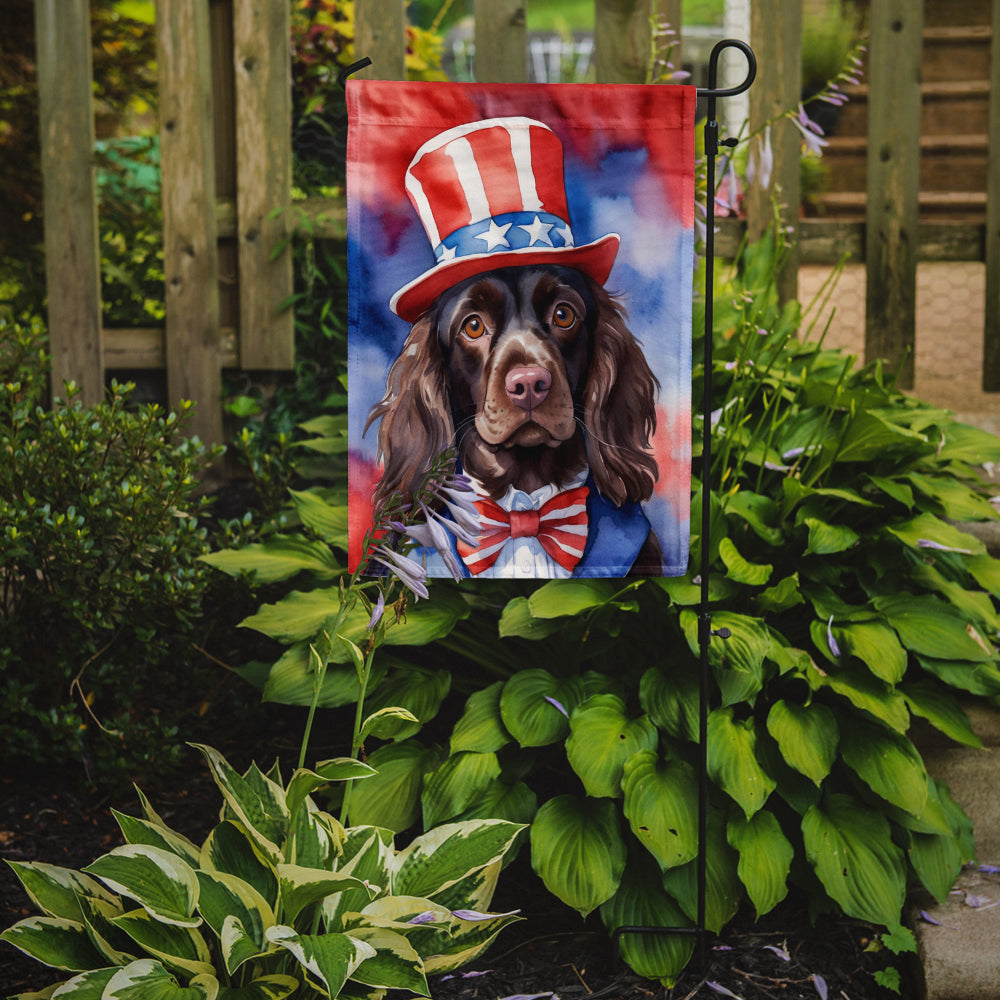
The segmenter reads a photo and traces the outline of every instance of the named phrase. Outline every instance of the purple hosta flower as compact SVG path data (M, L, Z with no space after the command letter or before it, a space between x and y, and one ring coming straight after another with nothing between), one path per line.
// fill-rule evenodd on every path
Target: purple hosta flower
M724 996L734 998L734 1000L742 1000L742 998L724 986L714 981L708 981L704 984L711 990Z
M448 974L441 977L440 982L443 982L457 978L466 979L476 978L491 974L493 970L484 970L482 971L470 971L453 974Z
M372 558L394 575L409 589L418 597L428 598L429 594L426 585L426 569L414 560L392 550L383 544L374 549Z
M722 187L716 194L715 203L717 210L729 214L734 214L738 213L741 196L739 181L732 158L729 157Z
M543 699L552 705L563 715L568 718L569 714L566 709L558 700L551 696L545 695Z
M432 911L424 911L407 921L408 924L417 925L428 923L435 922L437 918L435 913Z
M818 156L822 156L822 149L829 143L821 136L825 135L822 128L809 117L801 103L800 102L798 113L790 118L800 132L808 151Z
M943 927L947 929L957 930L958 929L950 925L946 925L942 923L935 918L926 910L920 910L919 913L920 918L925 922L934 926Z
M500 917L514 916L520 913L520 909L503 913L488 913L465 909L451 910L452 915L462 920L473 922L485 921Z
M768 950L772 952L785 962L790 962L790 954L785 948L772 945L765 945L763 950Z
M453 522L443 518L435 512L431 511L421 503L420 507L426 519L424 522L405 526L405 532L408 537L421 546L435 549L445 563L446 567L453 578L457 580L462 579L463 573L458 558L452 548L449 536L449 530L464 541L468 541L470 535ZM477 539L473 538L469 544L475 544Z
M831 614L828 620L827 634L828 644L831 652L833 656L839 658L841 655L841 650L833 634L832 629L833 615Z
M367 628L369 632L373 631L376 627L381 619L384 612L385 603L384 602L384 595L380 589L378 593L378 598L369 621Z
M767 125L762 136L757 137L757 141L751 145L747 169L747 179L750 184L758 183L763 190L769 188L774 165L774 156L771 141L771 126Z
M983 873L990 874L1000 874L1000 866L985 864L983 865L979 865L977 870Z
M827 1000L828 996L828 988L824 978L817 974L813 974L810 978L812 979L814 987L821 1000Z
M917 541L917 547L971 555L972 551L967 549L949 546L929 539L920 538Z
M499 999L501 1000L559 1000L558 996L554 993L550 991L541 993L531 994L522 994L510 995Z

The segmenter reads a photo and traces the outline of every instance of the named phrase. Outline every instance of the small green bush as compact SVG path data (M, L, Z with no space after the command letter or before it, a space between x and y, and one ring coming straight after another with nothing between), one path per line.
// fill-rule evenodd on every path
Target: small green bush
M129 408L131 386L113 384L105 402L84 407L73 384L51 409L43 408L47 360L41 348L41 323L0 323L0 605L0 743L6 760L25 759L59 765L81 757L94 776L107 776L142 758L152 766L176 751L176 736L167 713L158 713L156 680L165 685L191 662L188 638L197 623L207 574L196 558L207 550L206 532L197 519L204 502L194 500L199 474L209 456L202 444L184 433L188 405L177 415L153 406Z

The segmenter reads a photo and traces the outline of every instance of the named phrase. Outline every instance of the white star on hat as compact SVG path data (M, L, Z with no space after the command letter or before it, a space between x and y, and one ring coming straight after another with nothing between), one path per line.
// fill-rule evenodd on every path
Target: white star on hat
M548 224L542 223L538 215L535 215L534 221L529 225L521 225L518 227L527 233L530 237L529 246L540 243L551 246L552 242L548 235L549 231L553 228L553 224Z
M505 235L513 223L508 223L502 226L498 225L495 220L491 219L489 230L483 233L477 234L475 238L486 241L487 245L487 253L498 247L505 247L509 249L510 245Z
M575 246L572 233L568 224L565 228L556 228L556 233L562 237L564 246L569 247Z

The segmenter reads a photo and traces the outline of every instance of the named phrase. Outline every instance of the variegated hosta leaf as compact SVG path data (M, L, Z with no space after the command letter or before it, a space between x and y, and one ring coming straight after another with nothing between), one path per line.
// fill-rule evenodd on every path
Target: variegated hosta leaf
M588 796L620 798L623 767L627 759L637 751L654 749L658 741L658 732L650 718L644 715L634 719L627 718L624 701L613 694L592 695L572 712L570 723L571 733L566 742L566 752L569 763L582 782Z
M289 840L285 846L285 855L288 862L311 868L330 869L336 866L336 860L341 850L345 834L342 826L334 817L317 809L310 798L294 815Z
M450 756L437 769L426 776L421 797L424 826L429 828L448 820L452 820L477 800L500 775L501 769L495 753L461 752Z
M532 825L530 834L532 865L550 892L585 916L614 894L619 885L626 861L626 848L620 829L616 804L606 799L581 799L568 794L551 798L541 806Z
M733 717L733 707L714 709L708 719L707 767L710 778L739 804L748 818L762 807L767 798L776 786L776 782L765 772L758 762L756 754L756 735L753 718L738 722Z
M440 974L458 969L479 957L490 945L503 928L522 918L515 912L500 914L478 914L475 919L467 919L461 916L469 911L457 910L451 911L454 919L449 933L441 932L441 939L429 954L424 956L424 969L427 974Z
M277 863L281 854L279 846L286 835L289 817L283 789L254 768L243 777L231 767L222 755L212 748L204 745L194 744L206 757L216 783L228 807L249 832L271 863Z
M616 893L600 907L600 915L607 930L612 933L620 927L688 927L693 924L663 888L654 862L637 856L630 859ZM621 956L637 974L672 986L692 955L695 937L690 934L627 934L620 935L618 945Z
M320 788L333 781L351 780L372 777L377 773L373 767L353 758L335 758L317 764L313 770L303 768L296 770L289 782L285 795L286 806L289 814L294 815L307 797Z
M435 894L433 899L451 910L466 908L485 911L490 907L506 857L505 856L484 867L478 869ZM524 830L523 826L515 839L519 839Z
M856 718L851 725L850 738L843 741L841 753L848 766L878 795L907 812L918 816L923 810L928 796L927 774L920 755L907 737Z
M82 923L64 918L41 916L33 916L20 921L0 933L0 941L5 941L42 963L51 967L74 972L102 967L107 963L95 949Z
M548 745L564 738L569 730L569 716L584 696L583 682L579 677L561 679L542 669L529 669L517 673L505 683L500 699L501 717L505 727L522 747Z
M123 931L148 953L159 959L169 967L181 970L190 975L208 974L213 972L210 952L202 935L194 929L160 922L150 916L145 910L138 909L114 918L111 922Z
M117 900L96 879L75 870L38 862L8 861L9 865L32 901L45 915L79 921L83 916L79 900L81 896L89 896L113 903Z
M50 993L51 987L43 993L21 994L17 996L26 1000L30 997L36 998L49 997L59 1000L99 1000L103 997L105 988L121 967L116 966L106 968L91 970L73 977L60 985Z
M500 708L500 696L504 685L502 681L498 681L473 694L468 699L462 716L455 725L451 736L450 749L452 754L462 751L495 752L510 742L511 736L503 725Z
M375 955L363 961L351 975L350 979L368 986L389 989L403 989L424 997L430 996L421 957L403 935L389 929L369 926L362 926L351 930L351 937L369 944L375 951Z
M724 925L732 918L744 896L744 890L737 874L737 856L727 843L725 822L721 814L713 810L709 813L707 826L706 871L705 926L714 933L719 933ZM662 877L663 886L692 921L697 920L698 900L697 858L687 864L667 870Z
M200 869L210 872L217 871L234 876L251 885L273 908L277 905L278 893L277 875L273 866L247 832L243 825L232 821L224 821L215 827L201 848Z
M748 820L740 815L729 821L727 832L728 843L740 853L737 872L759 917L768 912L788 894L787 879L795 850L783 833L775 816L769 811L761 810Z
M365 942L342 933L333 933L318 935L298 935L290 926L276 925L266 932L270 942L289 951L295 958L311 980L320 984L332 998L337 996L347 980L364 961L375 956L375 949Z
M285 919L293 921L305 907L324 899L333 894L349 889L360 889L369 893L369 899L374 895L374 890L370 890L363 881L353 876L334 871L325 871L293 865L279 864L277 868L279 879L282 909Z
M378 772L373 778L359 783L352 790L350 804L350 821L352 826L359 825L384 827L395 832L401 832L414 824L420 816L420 796L425 772L437 765L439 758L434 750L423 746L416 741L405 741L381 747L369 756L369 762Z
M322 906L324 925L327 930L338 930L345 929L342 924L343 915L348 912L359 912L370 902L372 892L383 892L387 890L390 878L391 857L393 852L391 832L372 827L354 827L347 830L342 853L339 859L337 869L341 874L350 875L360 880L366 888L348 889L323 899Z
M110 903L103 899L87 896L81 898L84 921L93 944L105 957L105 964L123 966L140 957L139 950L133 940L116 927L113 921L124 912L120 902Z
M172 852L142 844L126 844L113 850L86 867L85 871L98 877L113 891L136 901L154 918L164 923L185 927L196 927L201 921L195 913L199 891L198 880L192 867Z
M501 860L512 845L522 826L501 820L482 820L446 824L419 836L394 858L391 879L391 891L395 894L412 895L433 898L462 879Z
M150 959L141 959L116 972L105 988L101 1000L216 1000L219 993L219 984L213 975L200 975L191 980L187 987L180 986L174 976L158 962Z
M893 843L889 824L883 814L865 806L847 794L831 794L821 803L810 808L803 819L802 827L806 856L826 890L848 916L883 925L892 925L899 922L905 891L905 866L901 849Z
M690 765L676 760L661 761L654 751L646 750L635 754L625 762L623 775L624 813L636 837L656 860L662 870L686 863L696 856L698 850L697 781Z
M157 847L175 854L193 867L197 866L200 852L199 848L184 836L162 825L150 821L129 816L113 809L111 810L127 842L131 844L141 844Z
M806 706L778 699L772 706L766 722L768 731L778 744L783 758L792 767L809 778L818 786L829 773L835 759L839 736L838 726L833 713L827 706L815 701Z
M224 928L228 920L238 921L239 928L231 928L229 932L230 942L248 937L256 955L266 949L264 931L276 922L273 910L264 898L248 883L226 873L198 871L200 894L198 907L201 915L222 941ZM245 946L239 943L239 960L232 964L229 960L234 956L233 947L225 948L227 969L230 974L248 957Z
M273 974L259 977L244 985L237 987L223 987L219 994L217 1000L284 1000L292 995L300 987L300 980L288 975Z

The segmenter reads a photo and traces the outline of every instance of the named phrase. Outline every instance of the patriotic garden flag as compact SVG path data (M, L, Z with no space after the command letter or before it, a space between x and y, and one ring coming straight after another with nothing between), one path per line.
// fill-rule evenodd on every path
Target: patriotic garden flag
M350 124L348 147L350 547L352 569L362 558L362 540L380 503L413 490L445 448L454 448L458 470L474 486L478 525L421 552L430 576L447 575L449 565L467 576L533 578L682 574L686 572L690 486L691 299L693 278L694 89L680 86L508 85L350 81L346 84Z

